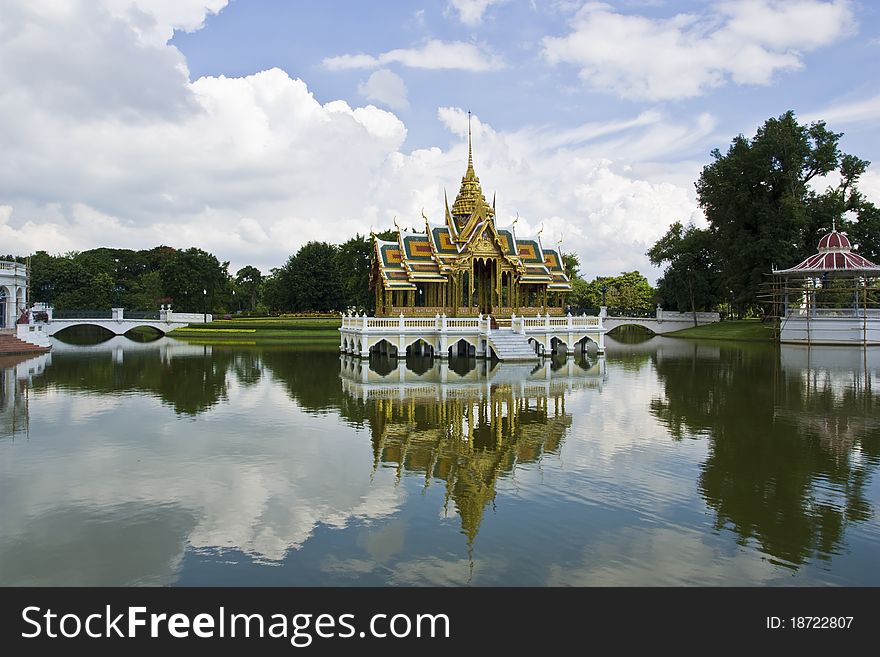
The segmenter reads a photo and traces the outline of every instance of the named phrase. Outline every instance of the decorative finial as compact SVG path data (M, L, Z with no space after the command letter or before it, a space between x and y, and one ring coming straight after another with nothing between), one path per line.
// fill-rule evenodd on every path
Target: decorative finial
M425 218L425 221L428 221L428 219L425 214L423 206L421 210L421 215L424 220Z
M472 149L471 123L471 112L472 111L468 110L468 168L473 170Z
M544 228L544 224L543 221L539 230L538 230L536 235L539 236L540 236Z
M517 223L519 219L519 216L518 211L514 220L511 225L512 226L513 226Z
M396 214L393 219L393 222L396 228L400 229L400 227L397 221Z
M835 232L836 232L836 217L832 217L832 231Z

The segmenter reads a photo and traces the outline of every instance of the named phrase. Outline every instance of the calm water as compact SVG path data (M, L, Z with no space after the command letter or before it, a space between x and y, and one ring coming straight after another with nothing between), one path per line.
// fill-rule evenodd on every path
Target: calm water
M880 351L689 342L660 338L629 345L610 340L606 358L559 360L536 367L457 361L448 366L426 361L361 363L327 348L188 344L168 338L144 344L118 338L96 346L58 344L48 357L0 359L0 585L725 585L880 585L880 475Z

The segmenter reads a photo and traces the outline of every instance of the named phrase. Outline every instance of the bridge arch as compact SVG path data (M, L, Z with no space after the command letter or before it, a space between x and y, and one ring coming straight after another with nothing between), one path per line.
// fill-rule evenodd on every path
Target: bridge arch
M398 346L385 338L381 338L369 345L369 352L376 355L397 357L398 353ZM358 353L361 353L362 349L362 345L360 341L358 341Z
M405 352L407 356L412 355L422 355L433 356L434 352L434 345L423 338L418 338L406 341Z
M460 337L450 344L447 351L448 351L450 358L459 357L470 358L476 356L477 344L475 340L467 337Z
M653 320L641 320L634 318L628 318L618 321L610 321L606 319L606 326L612 323L612 327L608 329L609 333L620 328L631 327L637 327L645 330L653 335L657 335L657 322Z

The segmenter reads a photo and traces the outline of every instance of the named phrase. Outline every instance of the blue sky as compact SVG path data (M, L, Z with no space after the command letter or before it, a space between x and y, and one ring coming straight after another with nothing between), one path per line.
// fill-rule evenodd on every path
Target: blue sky
M843 150L875 162L861 183L866 196L880 203L880 139L875 127L880 116L880 10L876 3L841 0L749 0L741 2L615 2L496 0L379 1L207 0L73 0L62 9L49 0L0 0L0 134L6 155L0 162L0 235L13 253L40 248L57 253L104 245L146 249L159 243L206 248L236 269L250 263L268 272L310 239L336 241L398 222L421 228L421 213L441 221L444 190L454 198L466 159L467 109L473 112L476 169L487 195L497 194L499 224L517 221L519 234L541 233L543 241L579 254L586 277L635 269L657 277L643 253L674 221L703 222L692 185L713 148L723 149L737 133L751 135L764 120L793 108L801 120L826 119L830 128L844 133Z

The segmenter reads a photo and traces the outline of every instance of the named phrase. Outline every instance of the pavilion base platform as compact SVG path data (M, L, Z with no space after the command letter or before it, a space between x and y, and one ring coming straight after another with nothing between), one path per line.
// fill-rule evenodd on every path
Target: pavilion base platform
M444 315L408 317L402 314L395 318L344 315L340 332L340 352L366 358L372 353L404 359L407 355L427 355L442 359L459 356L501 360L509 362L522 361L535 361L543 356L562 353L570 354L595 348L597 353L604 354L604 329L601 317L584 315L556 317L544 316L526 317L511 315L509 326L504 326L505 322L493 321L489 315L466 318L451 318Z

